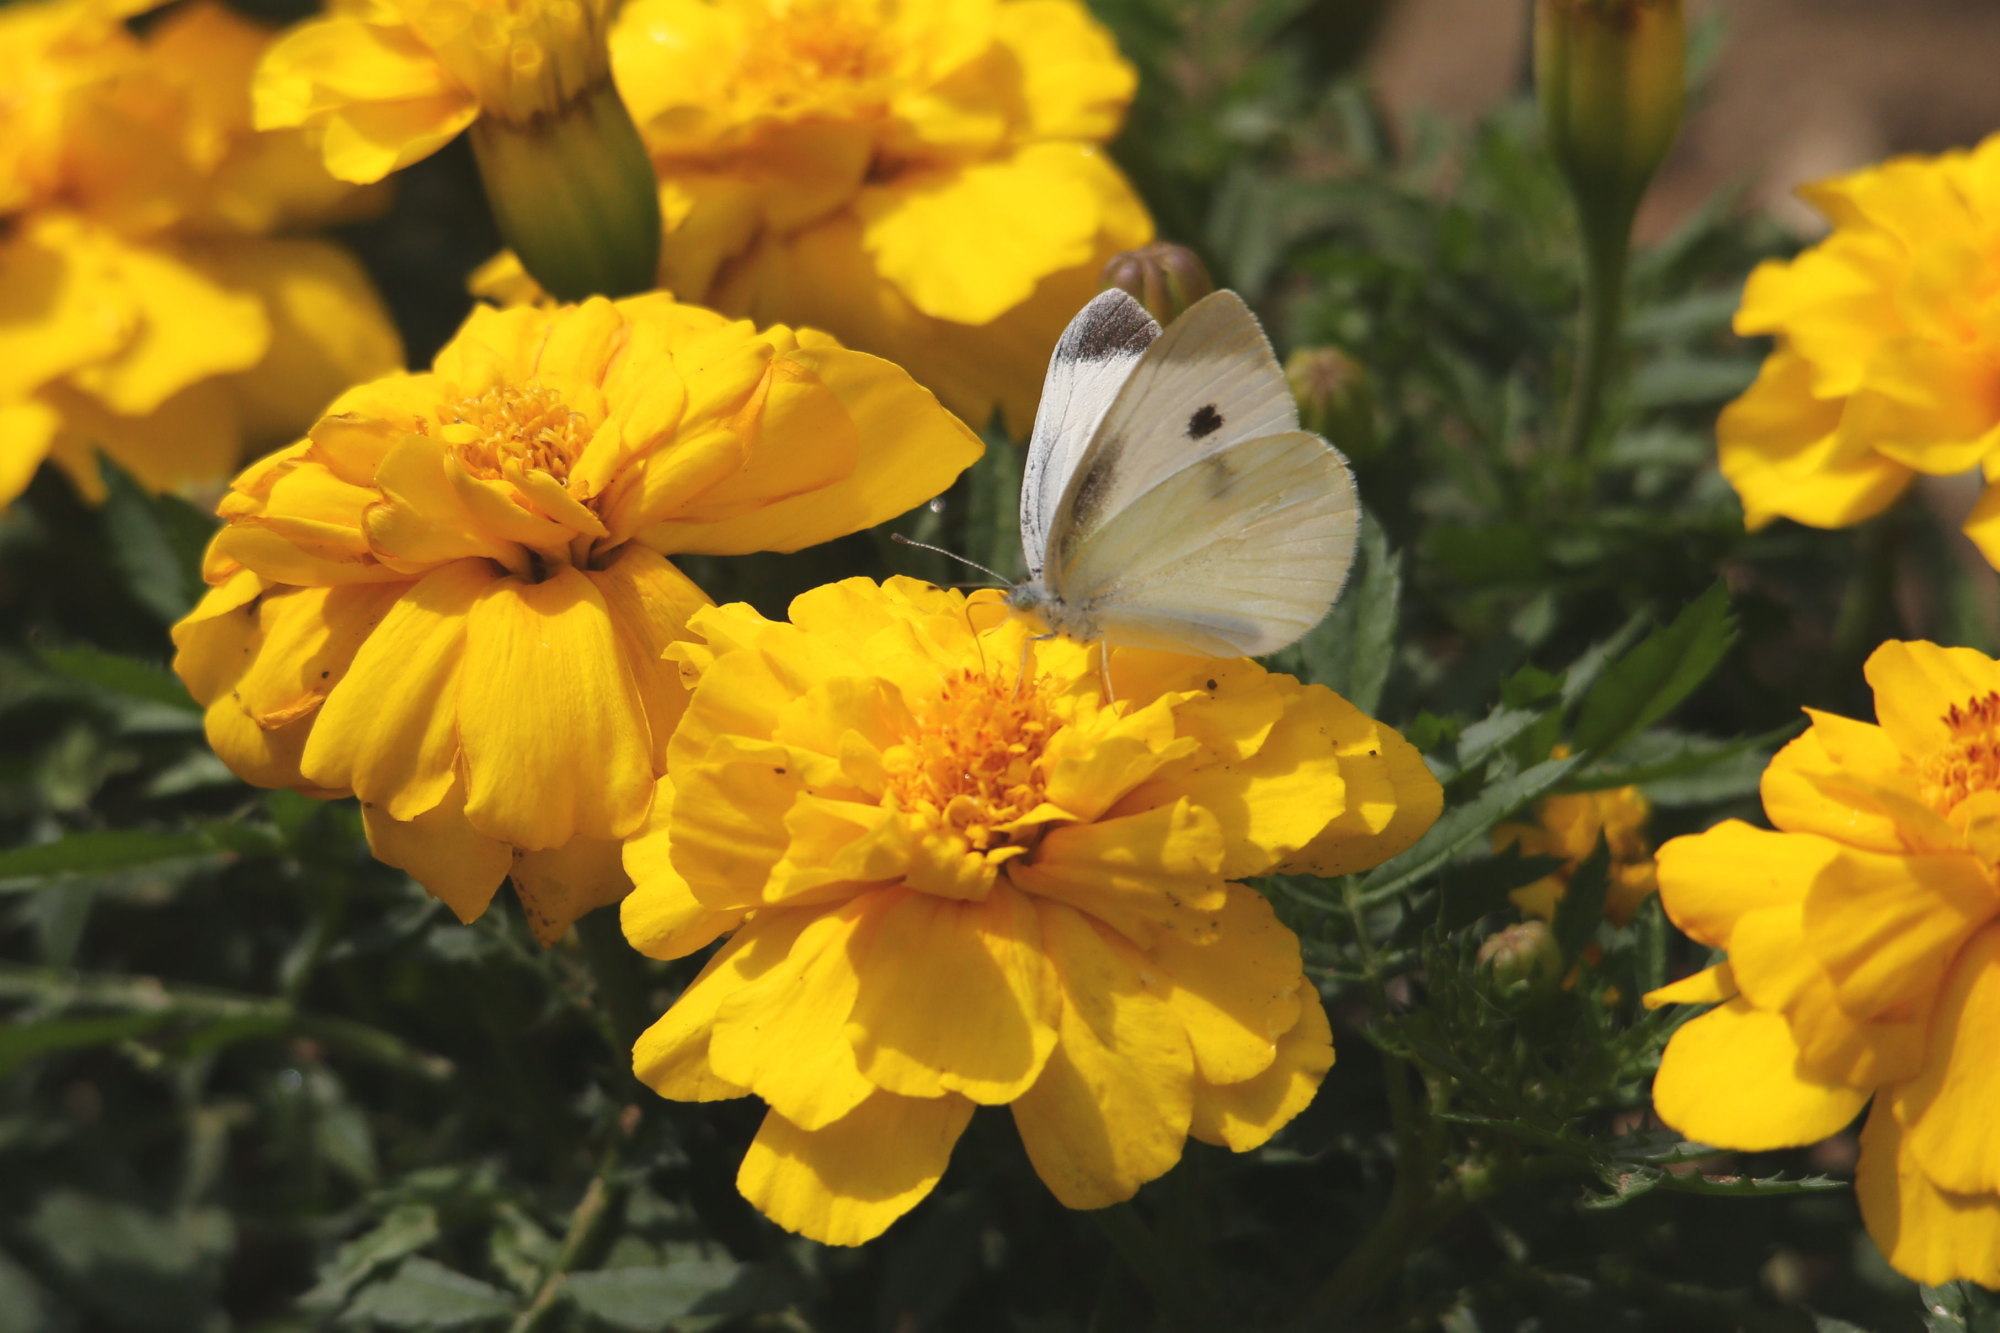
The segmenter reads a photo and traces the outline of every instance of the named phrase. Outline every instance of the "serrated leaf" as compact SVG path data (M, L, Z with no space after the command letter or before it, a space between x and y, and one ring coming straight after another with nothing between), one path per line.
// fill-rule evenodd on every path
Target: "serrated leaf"
M1735 639L1735 629L1725 586L1717 584L1681 612L1671 623L1654 631L1608 669L1584 699L1572 737L1577 750L1596 754L1607 752L1658 721L1695 690L1719 664Z
M218 856L227 851L209 831L159 831L139 829L107 829L77 833L49 842L0 852L0 892L17 891L69 877L107 873Z
M176 676L160 666L82 645L59 648L43 648L38 655L42 665L56 675L114 695L164 705L181 712L199 714L202 710Z
M1701 775L1742 756L1753 759L1755 772L1761 773L1768 760L1768 753L1800 732L1804 722L1787 725L1756 736L1723 741L1676 732L1653 731L1635 737L1606 760L1579 773L1562 788L1566 792L1583 792L1660 783Z
M305 1309L331 1311L344 1304L352 1290L386 1265L402 1259L436 1240L440 1233L436 1210L427 1203L404 1203L391 1210L377 1226L341 1246L315 1286L299 1298L299 1304Z
M435 1329L453 1328L514 1313L515 1301L499 1288L444 1267L420 1256L406 1261L393 1275L365 1286L343 1312L342 1322L370 1321L394 1328Z
M1493 826L1558 784L1582 761L1574 756L1545 762L1488 786L1469 802L1447 812L1412 848L1370 873L1360 882L1359 889L1366 900L1386 899L1431 874L1477 840L1489 834Z
M802 1298L794 1271L780 1264L745 1265L724 1257L689 1256L658 1266L635 1266L571 1273L564 1281L569 1298L590 1316L634 1333L666 1329L676 1320L698 1316L738 1316L783 1308Z

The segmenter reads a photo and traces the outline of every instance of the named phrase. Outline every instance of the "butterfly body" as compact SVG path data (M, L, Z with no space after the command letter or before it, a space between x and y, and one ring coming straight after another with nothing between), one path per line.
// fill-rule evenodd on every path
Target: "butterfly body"
M1039 619L1050 632L1081 641L1223 656L1268 654L1300 638L1332 606L1352 562L1359 512L1346 462L1329 443L1300 429L1295 402L1263 332L1236 294L1220 291L1198 302L1164 331L1125 293L1113 290L1096 297L1072 322L1053 354L1023 479L1021 522L1029 578L1009 593L1010 607Z

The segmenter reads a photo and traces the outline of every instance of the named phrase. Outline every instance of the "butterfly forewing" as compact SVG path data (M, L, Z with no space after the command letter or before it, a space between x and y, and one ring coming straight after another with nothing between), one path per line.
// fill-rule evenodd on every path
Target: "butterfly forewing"
M1091 301L1070 323L1052 354L1030 442L1022 486L1020 513L1024 554L1030 579L1042 577L1053 514L1064 490L1099 425L1147 347L1160 336L1160 327L1136 300L1121 290L1111 289Z
M1197 302L1146 348L1128 373L1076 463L1065 473L1052 468L1050 474L1068 480L1041 535L1048 568L1040 574L1058 595L1073 600L1069 567L1094 531L1158 483L1199 459L1248 440L1298 430L1297 406L1258 322L1235 292L1219 291Z
M1360 514L1351 475L1342 457L1317 435L1292 431L1239 442L1200 457L1154 484L1135 500L1111 514L1076 547L1061 593L1071 604L1084 606L1107 639L1121 644L1226 655L1263 655L1296 641L1324 616L1338 596L1352 563Z

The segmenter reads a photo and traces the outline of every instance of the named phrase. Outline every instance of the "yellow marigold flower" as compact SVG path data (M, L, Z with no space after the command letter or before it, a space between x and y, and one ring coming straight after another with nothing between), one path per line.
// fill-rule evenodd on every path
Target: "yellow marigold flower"
M1995 1043L2000 1024L2000 665L1977 651L1891 641L1866 663L1879 722L1872 724L1811 712L1812 728L1780 752L1764 774L1761 796L1775 832L1732 821L1661 847L1658 866L1663 905L1681 930L1727 953L1726 961L1647 997L1647 1003L1714 1002L1719 1006L1681 1027L1668 1046L1654 1086L1655 1106L1669 1124L1699 1141L1748 1151L1806 1144L1841 1130L1874 1099L1862 1138L1856 1190L1867 1227L1897 1270L1927 1284L1959 1279L2000 1286L2000 1134L1995 1133Z
M408 871L465 920L476 918L511 873L539 937L552 942L576 916L625 892L617 844L643 823L685 695L678 669L661 656L707 599L666 556L799 549L890 518L942 490L980 452L977 440L898 368L809 331L765 330L657 296L473 315L425 373L391 376L346 392L304 439L245 470L219 510L227 521L208 552L209 595L175 630L176 668L206 710L207 733L218 754L249 782L360 798L375 855Z
M31 0L0 11L0 272L0 505L20 493L44 458L61 464L89 496L102 494L95 454L100 449L155 489L220 480L254 447L269 447L295 432L343 386L401 364L400 343L359 267L340 249L319 241L267 236L273 230L350 214L363 203L351 188L327 180L298 136L258 136L249 127L249 76L271 34L209 0L181 6L133 36L121 15L147 5Z
M1835 225L1831 235L1790 262L1768 262L1753 272L1735 323L1740 334L1773 334L1778 341L1754 385L1724 412L1719 425L1721 468L1740 494L1752 529L1781 516L1819 527L1845 527L1886 509L1917 473L1949 476L1982 466L1989 478L2000 472L2000 351L1991 329L1989 235L2000 222L2000 193L1991 187L2000 164L2000 135L1972 151L1899 159L1812 187L1804 195ZM2000 490L1989 488L1965 528L1990 559L2000 562Z
M784 624L737 605L696 611L690 627L706 640L672 649L694 685L645 829L624 852L636 888L623 907L627 938L651 957L678 957L736 932L635 1049L635 1072L662 1096L696 1101L756 1094L771 1108L737 1178L744 1195L783 1226L829 1244L858 1244L880 1233L932 1189L975 1105L1009 1105L1034 1167L1064 1205L1091 1209L1120 1201L1176 1163L1188 1135L1240 1151L1260 1145L1308 1102L1333 1058L1330 1030L1293 935L1242 878L1283 870L1339 874L1373 865L1407 846L1436 819L1441 790L1412 746L1335 695L1249 662L1117 649L1107 667L1118 699L1107 701L1096 647L1039 639L990 591L967 597L906 579L854 580L801 595Z
M1509 894L1511 902L1527 915L1550 922L1577 868L1603 844L1608 844L1610 881L1604 914L1617 925L1628 924L1641 904L1657 887L1653 850L1643 834L1652 809L1638 787L1627 787L1552 796L1537 802L1534 823L1503 823L1492 832L1495 851L1514 845L1523 856L1559 857L1566 863L1549 875ZM1558 746L1553 757L1566 757L1567 747Z
M1137 81L1109 35L1077 0L631 0L612 33L612 68L660 173L666 231L660 285L736 316L813 325L906 366L965 419L983 425L999 403L1018 432L1030 422L1049 351L1067 320L1097 291L1097 272L1112 255L1150 241L1153 227L1142 204L1100 147L1117 132Z

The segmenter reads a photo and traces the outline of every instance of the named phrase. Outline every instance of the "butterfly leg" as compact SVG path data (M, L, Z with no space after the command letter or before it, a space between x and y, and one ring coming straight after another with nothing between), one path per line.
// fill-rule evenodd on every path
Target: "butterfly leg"
M1025 682L1030 653L1034 644L1059 637L1056 633L1052 632L1027 638L1023 643L1017 669L1017 680L1013 697L1018 698Z
M1108 708L1117 701L1109 667L1109 645L1107 639L1101 638L1098 640L1100 651L1100 670L1104 693L1103 706Z

